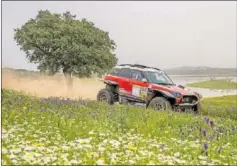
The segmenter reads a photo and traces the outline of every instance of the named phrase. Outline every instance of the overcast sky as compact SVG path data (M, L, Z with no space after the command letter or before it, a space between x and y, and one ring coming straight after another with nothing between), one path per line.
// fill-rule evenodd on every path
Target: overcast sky
M13 29L22 26L27 20L36 16L38 11L47 9L51 11L60 13L68 11L78 16L78 18L86 18L94 23L100 28L109 32L111 38L116 42L117 46L116 53L120 63L138 63L155 66L161 68L169 68L183 66L199 66L222 67L236 67L236 18L236 2L215 1L211 2L199 1L192 1L162 2L156 1L148 2L144 1L130 2L121 2L117 1L105 2L100 1L96 2L67 2L65 1L51 2L44 1L40 2L8 2L4 1L2 4L2 63L3 67L23 68L33 70L37 67L33 64L29 64L24 54L16 44L13 38L14 34Z

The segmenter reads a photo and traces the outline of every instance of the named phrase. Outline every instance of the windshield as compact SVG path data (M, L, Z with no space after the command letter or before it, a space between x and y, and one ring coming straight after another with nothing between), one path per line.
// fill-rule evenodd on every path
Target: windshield
M146 72L151 83L159 84L168 85L174 85L173 81L163 72L161 71L155 71L157 72L152 71L148 71Z

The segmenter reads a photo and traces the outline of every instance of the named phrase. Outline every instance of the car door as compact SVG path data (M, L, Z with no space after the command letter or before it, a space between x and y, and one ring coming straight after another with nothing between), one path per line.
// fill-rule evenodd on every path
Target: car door
M131 96L132 94L132 85L130 83L131 73L131 69L127 68L122 68L119 73L119 77L118 81L119 85L119 91L121 95Z
M142 81L142 79L146 79L147 81L147 79L142 71L136 70L132 70L130 82L132 91L132 96L136 98L143 99L145 99L147 96L148 89L149 83L147 82Z

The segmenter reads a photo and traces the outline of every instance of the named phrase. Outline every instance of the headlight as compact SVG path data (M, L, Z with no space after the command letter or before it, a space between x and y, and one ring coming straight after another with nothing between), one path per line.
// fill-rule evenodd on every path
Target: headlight
M176 91L173 91L172 94L174 96L177 98L181 97L182 95L182 94Z

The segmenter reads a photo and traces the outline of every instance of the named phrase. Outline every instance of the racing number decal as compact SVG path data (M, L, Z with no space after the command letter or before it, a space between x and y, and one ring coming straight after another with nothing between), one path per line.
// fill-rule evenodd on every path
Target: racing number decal
M142 98L146 98L147 94L147 90L149 90L147 88L134 85L133 84L132 91L132 95Z
M139 86L134 86L133 84L132 91L132 95L137 96L139 96L140 92L140 90Z

